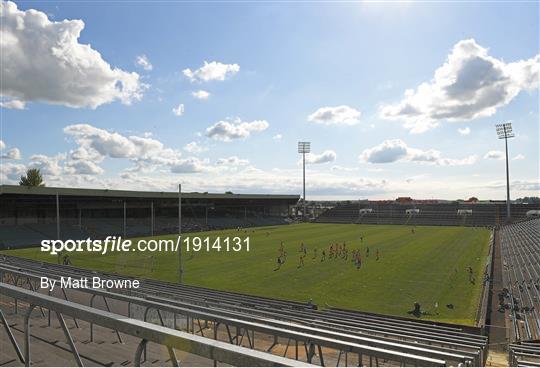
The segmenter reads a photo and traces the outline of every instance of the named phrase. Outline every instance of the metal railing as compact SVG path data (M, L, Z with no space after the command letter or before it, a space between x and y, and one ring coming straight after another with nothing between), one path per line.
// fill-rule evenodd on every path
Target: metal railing
M0 294L10 297L29 304L24 320L24 349L22 353L2 312L1 320L20 361L29 367L31 363L30 326L29 321L32 312L37 306L55 312L78 366L82 366L82 360L62 316L70 316L93 324L112 329L141 339L134 355L134 365L140 366L143 349L150 342L166 346L169 352L172 364L177 367L178 363L173 349L176 349L210 359L215 361L238 366L312 366L305 363L242 347L222 342L134 319L42 294L4 283L0 283Z
M138 305L144 313L144 322L150 310L160 318L153 323L163 323L162 313L171 315L175 323L178 315L186 318L186 331L206 337L210 332L202 332L210 324L216 337L218 328L237 328L235 337L220 336L227 343L240 345L242 336L246 337L250 348L254 349L256 331L262 339L274 336L274 344L268 349L270 353L280 337L286 339L288 348L292 340L292 347L298 350L298 342L305 343L307 363L315 357L320 358L320 364L324 364L322 350L330 348L342 354L352 353L369 358L380 358L402 364L425 365L444 365L449 364L482 365L486 337L463 331L463 326L453 325L438 326L427 323L408 321L381 315L366 315L344 311L317 311L312 309L280 308L265 306L267 299L257 306L241 305L232 300L222 304L220 291L217 297L206 299L205 293L213 290L207 289L195 299L187 294L196 294L196 287L192 290L154 281L141 283L144 287L132 294L125 290L77 289L78 301L89 300L90 308L97 299L103 302L109 312L107 301L119 301L133 306ZM0 274L4 273L3 279L14 284L37 289L40 276L57 279L63 276L79 277L100 274L93 271L37 262L13 257L6 257L7 263L0 264ZM90 294L90 298L81 298L82 293ZM67 298L65 291L61 289L62 297ZM199 325L198 329L193 328L195 322ZM112 278L118 275L105 275ZM318 347L319 354L314 353ZM116 331L119 340L121 335ZM225 293L223 299L228 300Z
M156 310L161 319L161 312L168 312L184 316L193 321L198 320L211 321L215 326L224 325L229 331L229 326L246 331L248 336L250 331L282 337L298 342L304 342L309 349L307 356L309 363L315 354L314 348L318 347L320 363L324 365L322 347L330 348L349 353L356 353L360 356L375 357L418 366L443 366L447 364L443 358L470 365L479 357L475 353L469 352L461 352L457 349L452 351L427 345L421 346L415 346L405 342L399 343L382 338L371 338L348 334L343 332L327 331L307 326L300 326L296 324L276 320L255 318L242 313L234 313L223 310L197 306L150 296L145 297L145 299L98 289L85 288L77 291L91 294L90 303L96 295L140 306L145 308L144 316L145 320L149 310ZM36 281L40 278L27 271L14 270L4 266L0 266L0 271L6 275L10 274L23 278L29 278L26 284L31 285L31 280ZM105 327L118 331L112 324ZM249 341L250 347L254 346L254 339ZM90 325L90 336L94 326ZM228 343L234 343L232 337Z

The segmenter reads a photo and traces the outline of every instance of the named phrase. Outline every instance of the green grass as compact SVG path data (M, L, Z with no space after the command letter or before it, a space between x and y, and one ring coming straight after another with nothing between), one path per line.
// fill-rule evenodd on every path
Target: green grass
M408 317L414 301L418 301L428 314L421 318L463 324L473 324L480 297L483 271L488 251L489 230L464 227L440 227L418 226L414 235L410 226L399 226L331 224L300 224L294 225L249 229L247 233L239 233L234 230L187 234L191 236L250 236L251 252L201 252L191 255L184 254L185 283L194 285L304 302L311 299L318 304ZM84 253L71 253L71 259L74 266L175 282L177 278L178 258L176 254L166 253L129 252L103 255ZM320 262L321 250L334 242L346 242L349 250L361 248L363 261L361 269L357 270L351 260L332 259ZM43 253L37 248L9 251L8 254L56 263L57 257ZM288 259L279 271L275 271L280 241L284 241ZM308 252L303 269L298 267L300 242L307 244ZM470 283L467 269L470 265L473 269L477 283ZM382 258L375 260L375 251L378 247ZM312 259L314 247L318 248L317 260ZM371 255L365 258L366 245L370 247ZM439 304L438 313L434 308L435 301ZM447 308L446 304L454 304L454 309ZM365 238L360 242L360 235Z

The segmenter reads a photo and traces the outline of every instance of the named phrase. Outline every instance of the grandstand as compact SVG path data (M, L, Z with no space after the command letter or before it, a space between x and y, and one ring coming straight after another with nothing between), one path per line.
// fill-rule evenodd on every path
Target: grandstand
M502 306L509 311L509 317L512 322L511 341L519 341L540 340L540 219L525 222L504 226L500 231L503 262L503 279L505 288L502 295L503 299Z
M0 267L2 277L0 285L3 309L9 322L4 324L3 348L0 352L0 361L15 365L34 359L30 352L48 347L47 354L38 356L42 362L63 363L72 356L70 365L83 359L92 362L92 353L99 351L100 363L119 365L136 365L144 361L148 365L175 364L208 365L208 359L235 365L263 365L300 366L306 364L338 366L356 365L385 366L405 365L422 366L439 366L454 365L475 366L482 365L486 358L487 338L475 327L436 323L333 308L321 310L311 303L290 302L143 279L142 286L138 291L91 289L62 289L48 295L38 287L39 277L119 277L71 267L36 262L7 256ZM63 318L57 318L68 344L59 343L63 335L53 320L56 312L69 317L70 329ZM10 336L17 337L28 336L22 351ZM148 342L165 345L164 349L154 349Z
M56 188L50 187L26 187L7 185L0 185L0 249L16 248L37 245L44 239L85 239L89 237L97 239L115 235L130 237L178 233L178 193ZM291 212L291 207L298 202L299 197L294 195L254 195L234 194L182 193L182 232L212 230L230 228L286 224Z
M540 367L540 342L523 342L519 344L511 344L509 347L509 365L519 367Z
M360 201L339 203L323 212L314 223L389 225L477 226L494 228L487 258L477 258L484 276L474 325L436 322L420 318L402 317L316 304L311 301L293 301L142 278L140 289L112 288L58 288L50 292L39 285L42 277L58 280L69 277L76 279L98 277L114 280L136 280L123 275L26 259L8 255L0 255L0 366L49 365L157 366L170 365L210 366L232 365L255 366L482 366L490 363L490 350L502 348L511 366L540 366L540 218L531 219L538 205L512 204L513 224L501 225L506 216L506 209L503 203ZM0 186L0 247L12 248L36 245L43 239L70 239L97 238L113 235L131 237L178 233L178 193ZM284 225L290 222L299 196L182 193L182 231L197 231L243 227ZM493 335L497 316L504 316L506 336L496 341ZM329 225L304 224L286 227L305 226L324 227ZM266 230L253 236L270 236ZM500 275L502 286L493 282ZM481 229L467 229L472 235Z
M430 225L439 226L443 225L456 226L496 226L502 224L506 216L506 205L502 203L462 203L458 202L418 203L414 201L406 203L382 201L339 202L335 207L328 209L317 218L315 222L324 223L341 223L411 225ZM538 209L538 205L530 204L512 204L511 211L514 222L529 218L527 213Z

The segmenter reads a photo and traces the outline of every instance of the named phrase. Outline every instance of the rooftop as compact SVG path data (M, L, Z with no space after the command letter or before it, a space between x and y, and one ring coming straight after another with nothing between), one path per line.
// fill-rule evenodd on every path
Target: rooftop
M103 197L140 198L146 198L165 199L178 198L178 192L133 191L125 190L98 189L76 188L42 187L31 187L15 185L0 185L0 195L6 194L35 195L51 195L70 196ZM182 192L182 198L191 199L252 199L299 200L300 195L279 195L257 194L210 193L192 192Z

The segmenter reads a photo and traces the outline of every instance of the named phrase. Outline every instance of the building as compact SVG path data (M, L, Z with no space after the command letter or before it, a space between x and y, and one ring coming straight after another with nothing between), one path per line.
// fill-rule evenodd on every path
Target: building
M8 247L36 245L43 239L74 239L99 238L111 235L137 236L174 233L178 232L179 194L175 192L158 192L42 187L30 187L7 185L1 185L0 190L0 247ZM293 195L229 194L191 193L182 193L182 231L188 231L281 224L286 223L292 208L301 197Z

